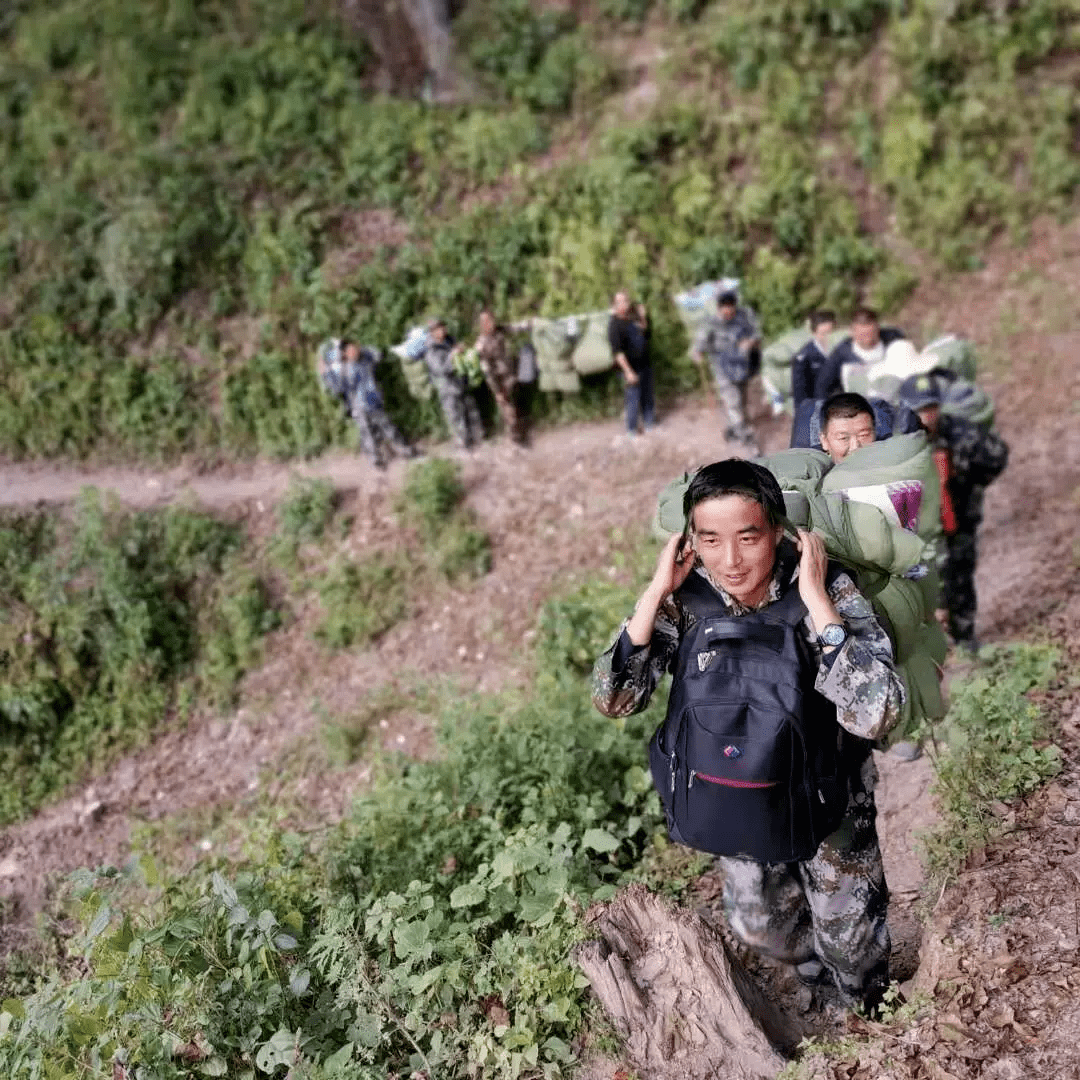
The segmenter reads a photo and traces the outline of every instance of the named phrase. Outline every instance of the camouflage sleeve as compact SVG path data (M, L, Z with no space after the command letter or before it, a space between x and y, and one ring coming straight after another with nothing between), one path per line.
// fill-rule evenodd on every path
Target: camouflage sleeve
M603 714L612 718L628 716L643 711L647 706L653 692L670 666L679 646L679 613L675 602L669 597L658 613L651 640L647 645L636 648L627 640L631 650L627 655L619 656L619 646L626 627L624 620L611 645L594 663L592 698L595 707Z
M702 354L709 357L714 351L712 347L712 329L711 320L706 319L699 328L695 336L693 344L693 352Z
M828 590L831 599L846 625L848 637L837 653L821 664L815 688L837 706L837 721L846 729L856 735L869 740L880 739L899 720L905 696L903 682L895 670L891 642L875 617L871 604L859 592L848 574L840 574Z

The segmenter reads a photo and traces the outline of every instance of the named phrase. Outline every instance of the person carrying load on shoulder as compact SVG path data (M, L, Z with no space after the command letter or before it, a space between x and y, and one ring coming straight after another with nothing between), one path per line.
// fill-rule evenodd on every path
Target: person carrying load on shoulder
M671 537L633 614L594 666L593 702L602 714L618 718L643 710L666 671L674 673L667 717L650 744L650 765L674 840L717 855L724 874L724 909L731 929L747 946L792 965L807 983L834 982L848 1003L874 1009L888 986L890 940L886 923L887 893L876 829L872 745L898 720L904 701L904 686L895 669L891 642L848 574L827 559L820 535L798 529L796 541L784 537L784 499L774 475L761 465L735 458L705 466L692 477L683 500L685 531Z
M484 309L478 317L479 334L475 347L480 366L502 416L508 432L515 443L522 446L527 444L526 426L518 395L518 357L511 344L510 333L530 329L531 320L505 325L497 323L491 311Z
M836 320L834 312L827 310L820 310L812 313L809 320L812 337L791 359L792 403L793 412L797 411L802 402L815 397L815 387L818 373L828 360L831 351L829 341L835 329Z
M947 615L949 632L957 646L971 653L977 652L975 571L977 563L977 531L982 519L985 488L1004 471L1008 461L1009 447L999 436L971 421L941 411L947 383L941 374L931 373L910 377L901 384L899 395L901 403L916 412L928 432L942 484L942 522L945 534L945 550L941 568L942 593Z
M410 445L385 411L384 402L375 377L375 368L382 358L381 350L370 346L360 347L350 339L328 341L319 351L319 374L325 389L339 398L357 426L363 451L369 455L377 468L386 468L385 448L390 448L400 456L413 459L419 452Z
M625 412L627 435L631 438L637 435L639 412L645 433L655 427L655 406L653 376L650 357L651 329L645 304L632 304L627 290L620 290L614 294L611 314L608 325L608 339L613 357L623 376Z
M838 393L819 405L820 413L810 417L810 443L815 435L822 449L829 455L834 464L839 464L855 450L874 442L889 438L895 434L907 434L921 429L920 421L911 410L901 405L893 406L881 399L870 400L857 393Z
M692 350L695 361L703 366L707 358L712 368L718 396L727 412L729 425L725 433L725 439L740 441L753 455L760 452L754 431L747 417L749 379L759 370L761 334L756 315L748 306L740 305L736 292L724 292L717 297L717 314L710 315L701 326Z
M483 427L478 407L463 378L456 369L454 359L456 348L454 339L449 335L444 321L440 318L434 318L427 325L428 339L424 355L424 361L451 434L463 448L468 449L483 438Z
M837 345L817 374L814 388L813 397L823 400L850 388L850 376L851 366L861 366L865 370L885 360L886 347L894 341L902 339L906 336L901 330L891 327L881 327L877 312L869 307L859 308L853 315L851 323L851 334Z

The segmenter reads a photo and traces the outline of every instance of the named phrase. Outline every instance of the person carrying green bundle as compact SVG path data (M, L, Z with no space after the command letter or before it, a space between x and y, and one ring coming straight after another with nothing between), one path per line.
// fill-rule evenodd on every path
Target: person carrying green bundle
M606 716L621 717L643 710L666 671L674 672L668 717L650 744L650 763L674 839L719 855L725 878L724 906L730 929L751 948L792 965L807 983L834 982L847 1002L874 1010L888 985L890 941L885 918L888 898L876 829L872 745L897 721L905 693L895 669L890 641L848 573L827 558L822 537L800 528L794 540L784 536L785 501L774 474L757 463L731 459L703 467L690 479L683 501L684 527L666 543L639 605L594 667L593 703Z

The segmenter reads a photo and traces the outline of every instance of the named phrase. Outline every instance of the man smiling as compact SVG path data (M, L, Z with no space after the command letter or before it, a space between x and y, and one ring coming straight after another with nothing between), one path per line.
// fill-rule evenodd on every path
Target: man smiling
M848 1002L874 1009L888 984L887 893L876 832L872 746L899 717L904 695L888 638L849 576L826 559L822 537L799 529L797 542L784 538L782 495L774 475L755 463L731 459L701 468L691 480L684 499L685 531L668 541L635 611L594 667L593 702L603 714L618 718L643 710L666 671L674 673L668 715L649 748L653 772L674 838L718 855L725 879L724 907L731 930L750 947L793 965L806 983L833 981ZM814 769L832 755L834 786L819 781ZM785 739L792 766L768 771ZM797 642L795 668L788 661L791 638Z

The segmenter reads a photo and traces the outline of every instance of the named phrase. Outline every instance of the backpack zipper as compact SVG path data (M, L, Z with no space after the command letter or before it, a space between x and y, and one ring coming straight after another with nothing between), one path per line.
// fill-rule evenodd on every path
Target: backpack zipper
M676 788L676 755L674 751L671 752L670 759L671 792L674 793Z

